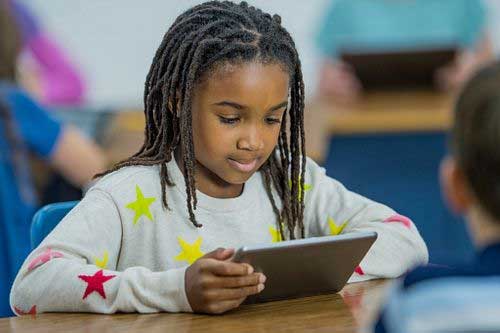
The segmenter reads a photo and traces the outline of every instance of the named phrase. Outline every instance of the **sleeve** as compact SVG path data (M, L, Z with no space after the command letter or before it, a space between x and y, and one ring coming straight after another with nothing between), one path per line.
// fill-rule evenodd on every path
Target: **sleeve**
M27 46L38 63L40 71L40 77L43 89L43 99L46 104L62 104L66 105L79 103L83 100L85 88L83 81L79 74L67 57L60 49L46 34L40 33L30 39Z
M24 92L16 88L11 88L5 96L7 104L12 111L13 116L21 138L27 144L28 148L43 157L48 158L52 153L61 133L62 125L56 120L50 116L48 111L32 99Z
M342 184L326 175L324 168L319 167L314 161L308 158L304 189L305 193L305 222L311 236L336 235L346 233L364 231L372 231L377 232L378 238L351 277L350 282L360 281L375 278L391 278L398 277L417 265L426 264L428 260L428 253L427 248L416 227L410 219L397 213L388 207L347 190Z
M462 30L460 41L464 48L474 48L483 36L486 31L487 25L486 11L483 3L479 0L463 0L462 11L461 18L457 22L460 26Z
M121 247L122 227L119 211L114 201L107 192L95 188L90 190L82 201L69 213L27 258L14 281L10 296L10 305L16 314L51 312L90 312L101 313L132 312L149 313L163 311L172 312L191 311L185 292L184 283L185 268L155 272L143 267L130 267L122 271L117 270Z
M348 18L349 8L348 10L349 3L341 0L333 1L328 8L316 35L316 46L324 57L334 57L338 56L338 36L347 30L348 26Z

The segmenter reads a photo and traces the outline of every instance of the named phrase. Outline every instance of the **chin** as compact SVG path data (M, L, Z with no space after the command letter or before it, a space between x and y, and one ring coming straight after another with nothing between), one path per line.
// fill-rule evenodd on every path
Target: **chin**
M225 177L221 177L224 181L230 184L235 185L239 185L243 184L249 180L253 175L255 172L244 174L243 173L239 174L234 172L229 173L231 174L226 174Z

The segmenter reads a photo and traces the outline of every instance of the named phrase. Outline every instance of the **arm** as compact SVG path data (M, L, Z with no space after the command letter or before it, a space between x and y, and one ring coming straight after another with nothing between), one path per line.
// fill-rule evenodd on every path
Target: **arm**
M10 298L11 307L19 314L34 309L36 313L47 312L92 312L103 313L126 312L138 312L145 313L163 311L174 312L191 310L185 294L184 283L185 267L158 272L153 272L145 267L131 267L121 271L117 270L121 246L122 229L120 216L113 200L108 193L98 189L91 189L80 204L67 215L38 247L29 255L18 274L12 288Z
M378 237L351 279L351 282L383 277L390 278L399 276L419 264L428 263L428 254L426 246L415 226L409 219L398 214L388 207L373 201L347 190L343 185L326 175L324 169L315 164L312 160L308 159L307 163L306 182L311 186L305 195L306 219L305 223L309 226L311 235L333 235L361 231L377 231Z
M101 148L92 141L87 138L77 129L69 125L62 127L61 133L50 157L50 161L54 168L73 184L80 187L86 187L96 174L105 170L107 166L107 160L104 153Z
M487 33L484 33L482 37L472 49L465 49L458 53L454 62L440 69L436 73L436 83L441 90L452 90L460 88L462 84L468 80L478 69L489 62L494 59L493 49L490 37Z
M45 158L72 183L81 187L85 187L95 174L104 171L107 166L107 160L102 150L91 140L85 137L80 131L73 127L64 125L50 116L49 111L37 103L21 90L11 87L6 95L6 100L18 126L21 138L27 145L29 149L38 155Z

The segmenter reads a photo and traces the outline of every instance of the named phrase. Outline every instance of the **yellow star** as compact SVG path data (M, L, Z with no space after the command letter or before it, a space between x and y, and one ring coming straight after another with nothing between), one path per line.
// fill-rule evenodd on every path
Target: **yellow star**
M95 265L100 268L105 270L108 262L108 253L109 252L105 251L104 252L102 259L101 259L97 257L93 258L95 259Z
M137 198L136 201L127 204L126 208L134 210L135 214L133 222L134 226L143 214L153 222L153 218L149 209L149 206L157 199L153 197L145 198L140 188L136 184L136 194Z
M282 240L282 238L279 230L276 228L272 226L269 226L269 233L270 233L272 238L272 242L281 242Z
M196 241L192 244L190 244L185 241L180 237L177 237L180 246L182 250L175 258L175 260L180 261L187 261L190 265L199 258L205 254L199 249L202 242L202 238L198 237Z
M312 185L310 184L304 183L304 188L303 186L304 192L304 194L312 188ZM301 178L299 176L299 190L298 194L299 200L301 199L300 182ZM292 185L292 181L291 178L288 182L288 184L291 190Z
M342 225L338 226L333 218L328 217L328 221L330 229L330 235L337 235L341 233L346 225L347 225L348 221L345 221Z

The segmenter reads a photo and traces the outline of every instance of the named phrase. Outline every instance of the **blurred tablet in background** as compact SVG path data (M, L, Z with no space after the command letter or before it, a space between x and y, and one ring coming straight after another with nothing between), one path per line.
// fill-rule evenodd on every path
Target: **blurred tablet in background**
M435 89L434 77L436 70L453 62L458 50L451 48L444 49L419 50L403 51L379 52L343 52L340 57L344 62L351 66L363 86L365 90L422 88L431 89Z

